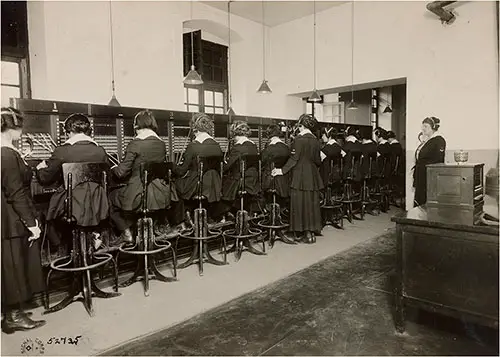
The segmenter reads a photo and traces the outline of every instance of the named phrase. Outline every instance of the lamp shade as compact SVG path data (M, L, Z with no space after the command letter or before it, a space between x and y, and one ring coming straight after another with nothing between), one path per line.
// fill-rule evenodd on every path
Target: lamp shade
M320 95L316 89L313 90L315 91L313 91L308 99L309 102L321 102L322 100L321 96Z
M270 93L272 93L272 91L269 86L267 80L264 79L262 83L259 88L258 87L257 93L265 94Z
M229 107L228 112L227 110L226 115L230 115L231 116L235 115L235 113L232 107Z
M353 100L352 99L348 105L347 104L347 109L351 110L355 110L359 108L358 107L355 101Z
M108 105L111 106L119 107L121 106L116 97L115 94L113 94L111 99Z
M383 112L384 113L392 113L393 111L390 106L391 105L388 105Z
M194 85L199 85L203 84L203 79L202 81L201 77L195 69L195 67L196 66L192 65L190 70L184 79L183 83L185 84Z

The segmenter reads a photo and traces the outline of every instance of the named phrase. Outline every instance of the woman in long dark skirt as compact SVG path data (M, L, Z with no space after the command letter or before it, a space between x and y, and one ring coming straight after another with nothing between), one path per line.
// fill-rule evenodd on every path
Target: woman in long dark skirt
M2 183L1 218L2 243L1 248L2 311L5 317L2 322L2 331L9 334L17 331L33 329L45 325L45 321L34 321L22 309L24 303L30 300L34 293L43 291L44 284L39 252L39 244L34 244L40 235L35 208L30 195L31 171L18 151L13 145L13 140L18 140L22 134L23 119L19 112L11 108L1 108L1 179Z
M300 116L297 125L298 133L292 146L291 156L285 165L281 169L275 168L272 173L273 176L286 174L291 170L290 221L290 230L296 233L304 235L296 239L307 243L313 243L316 241L315 234L320 234L323 226L322 221L320 203L320 192L324 187L318 168L321 164L320 151L320 145L316 137L312 134L311 130L316 126L317 121L313 116L304 114Z

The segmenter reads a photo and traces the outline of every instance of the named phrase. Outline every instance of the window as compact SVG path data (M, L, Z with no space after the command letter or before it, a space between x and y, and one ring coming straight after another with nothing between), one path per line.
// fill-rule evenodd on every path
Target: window
M21 67L19 62L15 61L7 61L1 60L1 103L2 107L10 106L10 98L18 98L25 97L22 95L21 74Z
M201 39L201 31L195 31L192 33L186 33L183 35L184 57L184 66L183 71L185 77L190 69L192 61L191 52L191 34L193 39L194 57L194 62L197 70L204 82L201 86L185 85L185 107L187 112L203 112L213 114L222 114L226 112L227 108L228 78L228 71L227 60L228 50L227 46L222 45Z
M322 107L323 111L323 120L324 122L333 123L344 123L344 103L342 102L333 102L329 103L324 103Z

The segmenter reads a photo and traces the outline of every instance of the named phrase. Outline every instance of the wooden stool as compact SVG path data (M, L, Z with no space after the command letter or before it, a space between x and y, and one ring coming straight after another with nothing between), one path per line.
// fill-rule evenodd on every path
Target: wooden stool
M165 239L177 237L178 233L174 233L161 240L156 240L153 231L153 221L149 214L148 203L147 198L149 185L156 179L163 179L171 184L171 176L172 162L165 162L161 163L146 163L142 164L140 169L142 174L143 192L140 212L141 216L137 222L137 233L136 240L132 247L124 244L119 248L119 253L134 255L138 256L137 268L131 278L120 284L120 287L126 287L138 281L144 280L144 295L149 297L149 280L158 280L162 282L168 282L177 281L176 260L176 253L171 244ZM154 255L170 250L172 251L173 261L173 277L167 277L161 274L157 268ZM138 257L143 256L142 260Z
M178 267L182 269L194 264L198 263L199 267L199 275L203 276L203 263L205 262L219 266L228 264L227 259L226 239L221 230L209 229L208 225L207 210L203 208L202 203L206 198L203 194L203 178L205 171L214 170L216 171L223 159L219 156L211 157L203 157L197 156L198 167L197 194L196 198L199 203L198 208L194 210L194 228L185 232L181 232L180 237L193 240L194 245L193 252L190 258ZM219 261L212 256L208 248L208 241L222 236L223 251L224 261ZM177 237L176 246L177 250L178 239Z
M103 298L110 298L122 295L118 292L105 292L99 289L92 278L91 271L106 264L111 261L113 263L115 280L115 291L118 289L118 277L117 264L111 254L95 251L89 243L89 235L96 227L86 227L79 225L74 216L72 208L73 202L73 188L86 183L98 183L107 197L107 175L108 165L104 163L63 163L62 168L66 189L65 212L65 221L72 229L72 248L70 255L57 258L51 262L46 280L45 307L43 314L49 314L63 309L73 302L82 300L87 311L90 316L94 315L92 296ZM49 293L50 279L52 271L69 272L73 274L73 279L68 296L53 307L49 308Z

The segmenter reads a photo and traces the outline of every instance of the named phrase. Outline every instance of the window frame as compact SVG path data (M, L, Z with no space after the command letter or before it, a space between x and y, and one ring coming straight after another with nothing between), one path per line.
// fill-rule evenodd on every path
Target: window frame
M15 87L20 89L20 98L31 98L30 72L29 69L29 62L27 58L15 57L16 56L1 55L1 62L6 62L17 63L19 70L19 84L17 85L0 83L1 86L11 87ZM12 105L12 103L9 104Z

